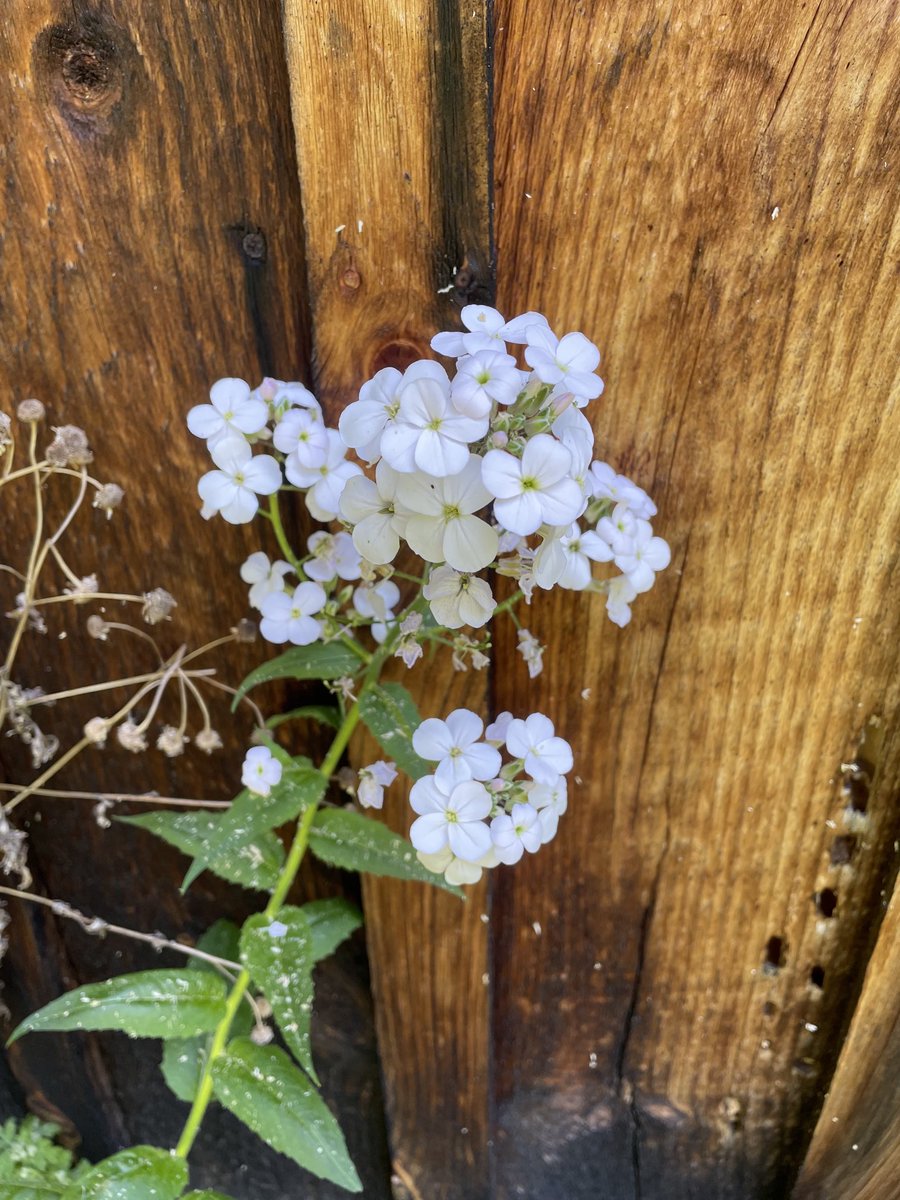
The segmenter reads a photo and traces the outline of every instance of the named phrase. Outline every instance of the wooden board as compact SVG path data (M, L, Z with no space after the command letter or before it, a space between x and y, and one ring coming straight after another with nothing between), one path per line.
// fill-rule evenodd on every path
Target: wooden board
M332 420L374 371L428 357L431 334L455 324L453 301L486 298L491 288L486 141L485 13L482 7L459 4L341 2L314 6L293 0L285 4L285 33L306 231L312 319L315 388ZM484 893L475 889L466 905L426 888L365 880L365 913L390 1129L394 1196L433 1200L460 1195L477 1200L489 1195L489 1063L487 930ZM484 712L487 696L484 676L446 680L447 662L438 674L421 664L408 681L424 715L443 715L459 704ZM411 816L404 797L397 795L384 814L394 828L408 829ZM381 753L361 743L357 752L366 763Z
M562 595L536 599L529 622L548 650L544 675L531 686L514 657L512 630L501 641L496 706L543 707L575 745L580 779L553 850L499 878L493 910L497 1198L547 1195L660 1198L782 1196L797 1168L859 989L896 835L898 675L896 582L897 476L896 138L897 8L893 3L821 5L594 3L560 6L497 0L494 106L498 304L508 315L537 306L561 332L582 328L604 351L607 393L592 411L602 453L654 494L674 562L623 632L608 624L600 604ZM881 717L885 735L867 813L848 813L839 764L852 761L870 715ZM849 864L835 843L855 837Z
M48 404L51 424L76 423L87 428L101 472L126 488L126 508L110 523L93 511L76 531L77 565L114 590L141 591L164 584L180 601L173 622L158 632L167 651L226 632L248 609L236 569L263 532L201 523L195 483L209 461L185 427L185 413L220 375L295 377L306 370L308 353L302 228L278 4L210 6L56 3L31 0L0 18L3 199L0 203L4 288L0 333L3 409L32 394ZM123 924L195 936L228 906L237 920L258 902L204 877L183 904L177 891L185 860L136 830L98 828L84 800L23 804L32 840L32 869L46 891ZM45 1103L79 1128L85 1152L95 1159L132 1140L173 1144L187 1109L169 1098L158 1071L158 1044L111 1038L37 1037L17 1044L11 1063L32 1105ZM370 1194L386 1195L385 1138L362 942L321 973L320 1006L334 1013L317 1034L334 1045L340 1014L353 1013L354 1034L345 1040L328 1083ZM76 983L159 962L147 948L88 938L70 924L16 911L7 996L16 1019ZM111 750L86 756L59 780L73 787L158 790L165 795L232 797L250 723L231 724L224 703L214 711L230 752L212 760L192 750L174 764L152 752L137 759ZM236 1196L257 1196L260 1177L292 1194L301 1172L220 1113L213 1116L193 1156L197 1178ZM85 612L79 610L65 640L35 639L27 661L28 682L60 687L134 671L135 655L126 635L102 645L79 635ZM3 513L4 562L32 535L24 507ZM267 652L261 644L221 659L222 674L236 682ZM93 702L54 712L65 740L101 709ZM314 887L340 890L336 873L322 873ZM324 1184L307 1194L330 1198L340 1190ZM14 768L11 744L3 739L4 767Z

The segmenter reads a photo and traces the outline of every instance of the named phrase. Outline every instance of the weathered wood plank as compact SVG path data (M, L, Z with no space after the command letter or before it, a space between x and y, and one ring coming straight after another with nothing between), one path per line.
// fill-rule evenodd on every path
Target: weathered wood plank
M66 3L30 0L6 7L0 21L0 166L4 183L0 208L4 284L0 347L5 409L29 394L45 400L53 422L85 425L104 476L119 481L128 492L125 511L109 525L98 511L79 527L75 562L117 590L140 591L162 584L175 593L180 606L159 637L169 652L183 640L196 645L227 630L246 610L246 594L235 570L260 534L200 522L195 480L205 468L202 449L184 427L185 412L220 374L296 377L308 360L302 227L278 3L207 6ZM195 936L227 907L238 920L255 902L204 876L183 904L177 892L185 861L136 830L98 828L85 801L46 801L26 806L36 875L49 892L120 923ZM158 1072L158 1045L114 1038L25 1039L11 1062L33 1103L39 1091L80 1129L86 1153L98 1158L128 1140L173 1142L187 1109L169 1098ZM328 1081L369 1194L386 1194L385 1147L365 961L360 944L320 973L320 1007L353 1012L354 1029ZM67 987L156 961L127 943L90 939L71 925L32 914L13 935L9 966L17 982L9 994L17 1018ZM227 798L234 793L247 725L236 726L230 753L210 760L192 749L174 764L153 752L136 759L109 749L85 758L60 779L69 784ZM295 1195L299 1171L221 1114L213 1114L194 1155L198 1178L235 1195L285 1194ZM134 645L125 637L100 644L81 635L83 609L63 642L40 640L24 661L29 681L60 687L135 669ZM65 740L99 710L92 703L53 712ZM22 512L14 522L4 513L4 562L31 536ZM225 675L238 680L265 650L259 645L220 662ZM328 1015L316 1034L334 1044L340 1030ZM225 703L214 711L224 736L232 729ZM316 887L339 889L336 874L322 872ZM310 1184L309 1196L332 1197L333 1186ZM3 739L4 767L12 767L11 744Z
M828 1195L844 1200L892 1200L900 1175L900 1112L898 1108L898 1080L900 1076L900 1015L898 1011L897 981L900 976L900 906L896 893L882 924L876 948L870 960L859 1002L796 1186L792 1200L815 1200Z
M343 0L326 6L291 1L285 4L285 27L307 240L316 391L333 419L375 370L429 356L430 335L454 322L449 286L456 300L487 296L491 284L486 141L485 8L448 2L389 4ZM367 880L365 904L382 1067L386 1084L396 1195L435 1200L462 1195L474 1200L488 1196L488 1065L487 930L480 918L485 902L477 890L466 906L424 888ZM445 670L432 674L421 665L410 682L424 714L443 715L458 704L485 711L486 680L467 677L447 684ZM385 814L395 828L407 829L411 818L404 798L396 796Z
M546 709L575 744L580 778L554 850L499 878L494 902L498 1197L551 1195L661 1198L782 1196L796 1168L859 987L896 833L897 648L896 547L900 497L896 484L898 321L894 279L896 247L897 5L743 5L582 4L565 7L501 0L496 5L496 206L499 306L510 313L537 306L561 329L582 328L604 349L608 390L593 412L602 452L650 490L660 504L659 530L673 545L673 566L622 633L579 597L539 597L529 618L539 639L557 646L536 686L516 667L497 680L497 707L527 700ZM882 786L866 814L849 812L839 781L871 713L883 717ZM853 837L851 863L831 861ZM512 630L499 653L512 662Z

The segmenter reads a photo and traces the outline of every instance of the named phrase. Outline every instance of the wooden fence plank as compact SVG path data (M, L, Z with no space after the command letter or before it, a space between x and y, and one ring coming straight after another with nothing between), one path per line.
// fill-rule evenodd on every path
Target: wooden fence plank
M435 330L455 324L451 300L486 299L491 287L486 141L485 7L419 0L388 5L362 0L313 5L291 0L285 4L285 28L307 239L316 389L332 420L374 371L431 356L428 340ZM489 1194L489 1139L487 940L483 894L476 890L466 905L425 888L366 880L365 907L381 1060L386 1086L396 1196L481 1199ZM424 715L444 715L458 704L485 711L487 682L481 677L462 677L447 685L445 669L432 675L421 665L411 683ZM406 831L411 817L404 797L387 804L387 820Z
M278 5L90 4L27 0L0 16L0 161L4 185L0 206L4 286L0 344L5 410L27 395L44 399L53 424L80 423L89 432L100 470L126 487L126 508L111 524L97 511L79 527L76 562L126 593L165 584L180 600L173 624L157 631L168 651L221 634L246 612L246 593L235 568L258 543L258 532L201 525L195 488L205 455L185 427L185 414L220 374L295 377L307 358L302 227ZM34 874L48 892L122 924L196 935L227 907L238 919L255 901L204 876L183 904L177 894L185 860L135 830L98 828L83 800L23 805L30 829ZM10 1060L32 1103L71 1119L90 1157L106 1155L127 1140L173 1143L187 1110L168 1095L158 1071L159 1045L121 1037L24 1039ZM316 1037L338 1044L340 1014L353 1019L328 1082L370 1195L380 1197L387 1189L386 1153L365 961L360 943L321 971L320 1007L342 1010L319 1024ZM129 943L89 939L71 924L30 912L13 931L7 999L17 1018L67 987L158 961ZM154 752L137 759L110 749L82 759L59 780L73 787L104 787L226 798L234 794L247 723L235 729L230 753L211 760L193 750L173 764ZM220 1112L213 1114L193 1156L198 1179L238 1196L296 1192L299 1171ZM85 610L79 610L64 642L41 640L29 652L27 681L64 686L134 670L133 646L113 638L104 646L79 634ZM32 535L23 509L4 512L4 562ZM55 726L71 737L97 710L92 703L54 712ZM262 645L232 655L222 671L237 680L260 658ZM322 872L313 887L340 889L335 873ZM312 1184L304 1194L331 1198L340 1189ZM225 702L215 713L224 736L230 728ZM4 770L14 766L12 745L2 740Z
M794 1193L793 1200L817 1200L825 1196L848 1200L890 1200L896 1193L900 1169L900 1112L898 1108L898 1080L900 1076L900 1016L896 981L900 978L900 903L895 892L867 970L863 990Z
M498 1196L780 1197L791 1181L858 990L897 832L897 669L896 542L900 505L896 479L898 320L895 298L897 6L733 4L585 3L565 7L501 0L496 3L495 164L499 307L509 313L540 307L560 331L582 328L603 347L609 388L593 411L602 453L648 488L661 505L657 529L673 543L673 565L622 633L580 597L539 597L529 619L538 638L557 647L536 685L518 668L497 680L497 708L533 700L575 744L580 778L554 850L499 877L494 904ZM840 763L852 760L870 714L883 718L879 797L861 814L842 795ZM511 630L499 654L512 661Z

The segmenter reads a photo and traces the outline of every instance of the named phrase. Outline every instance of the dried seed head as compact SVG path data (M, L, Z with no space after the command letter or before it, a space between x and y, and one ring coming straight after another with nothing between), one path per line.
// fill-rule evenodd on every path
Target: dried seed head
M89 636L98 640L107 640L110 626L102 617L97 614L93 614L87 618L86 626Z
M46 458L52 465L61 467L70 466L83 466L93 461L93 455L89 447L86 433L79 427L72 425L54 427L55 438L46 451Z
M64 590L64 594L71 596L78 603L82 603L88 600L99 591L99 585L96 575L92 575L81 578L75 583L67 585Z
M217 750L222 749L223 743L219 733L210 728L203 728L195 735L194 742L195 746L206 754L211 754Z
M0 450L12 444L13 439L11 435L11 417L7 414L0 411Z
M166 590L162 588L156 588L144 595L144 603L142 611L142 616L146 623L154 625L168 618L172 610L177 604L173 596Z
M159 736L156 743L156 748L168 757L173 758L182 755L187 740L183 734L176 728L172 726L165 726Z
M27 423L41 421L44 417L46 412L45 407L41 401L32 397L21 402L17 408L17 415L20 421Z
M252 643L256 641L257 637L257 627L255 623L249 619L245 618L240 620L234 630L236 640L240 643Z
M93 502L93 507L105 511L108 518L111 518L113 511L120 506L124 497L124 491L120 486L114 483L105 483L97 490Z
M85 725L83 731L85 738L95 745L102 746L106 743L109 727L107 720L99 716L90 719Z
M147 749L147 743L143 734L135 723L129 719L119 725L116 731L116 736L119 743L123 748L133 753L141 753Z

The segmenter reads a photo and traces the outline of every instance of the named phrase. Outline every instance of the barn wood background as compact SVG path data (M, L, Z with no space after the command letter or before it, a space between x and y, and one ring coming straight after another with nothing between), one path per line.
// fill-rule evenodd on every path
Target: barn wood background
M543 707L577 746L580 782L554 848L476 890L465 908L430 890L366 883L367 930L320 972L317 1058L370 1197L426 1200L766 1198L890 1200L897 1176L898 960L893 888L898 830L897 392L897 3L586 3L426 0L146 5L15 0L0 18L2 145L0 358L7 403L40 395L55 421L86 425L105 475L127 486L129 509L98 538L90 520L79 531L84 567L127 591L165 584L181 601L167 638L199 644L245 611L236 571L257 533L198 523L194 485L203 458L182 417L221 373L309 380L334 418L369 372L426 354L431 332L453 324L459 303L493 296L506 313L538 306L559 329L582 328L603 348L607 394L591 410L602 451L655 495L674 562L623 632L578 596L539 596L528 619L553 649L541 680L530 684L504 626L490 677L460 676L422 698L422 709ZM33 870L42 889L115 921L197 935L225 906L240 920L254 899L205 877L180 900L181 859L134 829L100 830L78 801L28 804ZM52 1114L93 1158L133 1140L173 1143L184 1114L161 1082L154 1043L48 1035L17 1043L0 1071L1 1111ZM72 985L156 961L128 943L99 942L39 911L15 909L4 996L15 1019ZM214 1111L193 1154L195 1182L243 1197L336 1196ZM225 761L85 758L66 782L227 798L241 750ZM32 647L31 678L56 687L134 662L126 647L85 642L76 626ZM302 884L309 896L353 892L355 881L317 867ZM5 562L26 543L28 524L4 511ZM227 664L237 678L256 660L257 648ZM397 828L407 820L401 796L386 815ZM94 711L69 712L70 734ZM20 766L4 741L4 772Z

